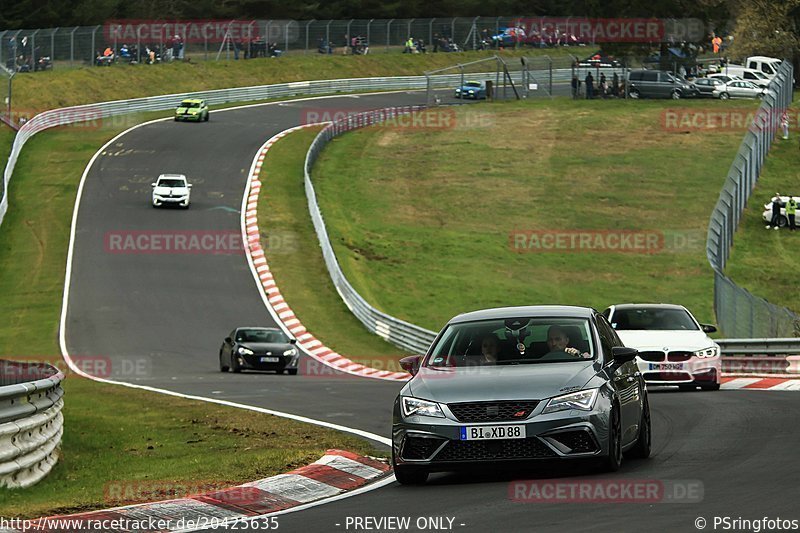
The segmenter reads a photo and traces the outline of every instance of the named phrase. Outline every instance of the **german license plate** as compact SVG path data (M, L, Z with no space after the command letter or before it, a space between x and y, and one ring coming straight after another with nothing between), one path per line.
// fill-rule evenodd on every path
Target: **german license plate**
M523 425L495 425L491 426L471 426L461 427L460 440L484 440L507 439L517 439L526 438L526 427Z
M260 360L263 363L275 363L279 361L279 357L261 357Z
M684 363L649 363L649 370L684 370Z

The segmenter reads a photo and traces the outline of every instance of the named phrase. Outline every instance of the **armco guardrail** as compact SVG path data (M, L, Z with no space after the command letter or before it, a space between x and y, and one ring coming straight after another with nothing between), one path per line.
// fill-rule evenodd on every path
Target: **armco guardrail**
M796 355L800 354L800 338L755 338L751 339L720 339L716 341L720 346L723 355L757 354L772 355Z
M324 220L316 200L316 196L311 177L311 170L315 161L327 143L336 136L355 129L379 123L409 113L423 109L422 107L407 107L403 108L391 108L356 114L330 124L320 132L308 150L305 162L305 188L309 210L320 244L326 265L333 283L344 302L350 310L365 326L370 331L396 345L413 353L424 354L435 338L436 333L391 316L374 308L361 296L355 290L345 277L336 258L330 242Z
M763 100L731 166L724 186L709 222L706 251L708 260L714 270L714 308L720 329L729 337L787 337L800 335L800 316L785 308L772 304L740 287L723 273L733 245L734 235L755 185L779 125L783 113L791 103L793 86L793 68L791 60L784 60L770 87L770 92Z
M0 360L0 488L24 488L36 483L48 474L57 461L63 430L62 401L63 391L61 385L64 375L54 367L41 363L22 363Z

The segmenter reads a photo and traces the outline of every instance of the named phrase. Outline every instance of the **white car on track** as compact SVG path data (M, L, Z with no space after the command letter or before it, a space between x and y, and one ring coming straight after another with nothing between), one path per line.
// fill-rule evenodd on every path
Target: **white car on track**
M721 380L721 369L720 346L706 334L717 331L715 326L700 324L684 306L670 304L621 304L611 306L603 312L625 345L639 350L637 364L647 383L655 385L677 385L683 390L690 390L699 387L704 390L719 390Z
M157 181L150 184L153 188L152 195L152 203L153 207L159 207L165 205L173 205L188 208L190 203L190 190L192 185L188 183L186 176L179 174L163 174L158 177Z

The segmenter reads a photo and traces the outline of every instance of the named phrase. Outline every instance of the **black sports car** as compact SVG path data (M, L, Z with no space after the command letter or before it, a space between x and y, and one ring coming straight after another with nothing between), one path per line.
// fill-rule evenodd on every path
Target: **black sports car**
M241 327L234 330L224 340L219 353L220 371L227 372L229 369L237 373L244 369L251 370L275 371L277 373L285 372L291 375L297 374L299 351L296 345L296 340L288 337L284 332L276 328L254 327Z

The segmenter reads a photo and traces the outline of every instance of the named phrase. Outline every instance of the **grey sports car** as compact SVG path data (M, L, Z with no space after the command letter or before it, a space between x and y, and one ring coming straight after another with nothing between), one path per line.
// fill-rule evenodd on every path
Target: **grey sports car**
M607 472L619 469L624 451L630 456L645 458L650 455L651 439L650 411L644 381L634 361L637 350L625 347L606 319L594 309L563 306L530 306L491 309L462 314L452 319L438 335L425 356L404 357L400 364L414 375L394 401L392 463L397 481L404 484L424 484L430 472L455 470L463 466L499 462L524 462L541 459L593 458Z

